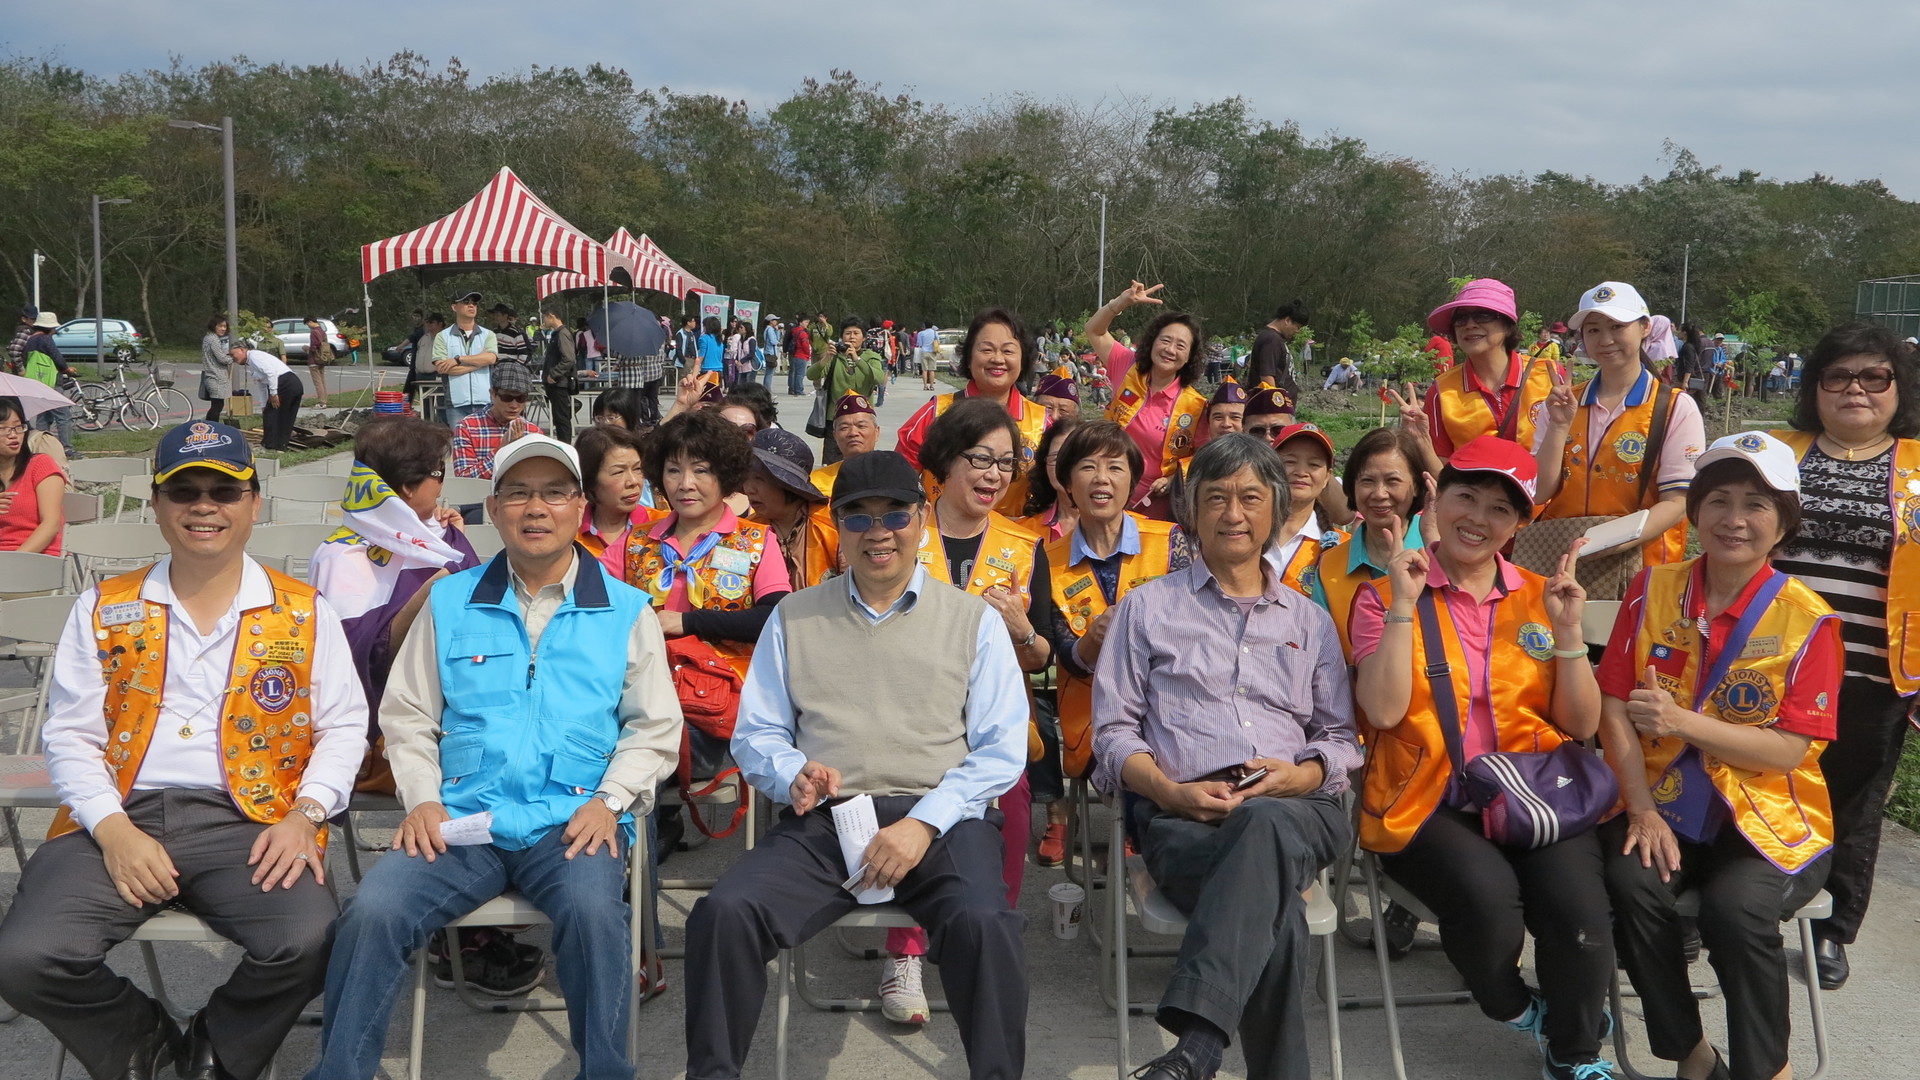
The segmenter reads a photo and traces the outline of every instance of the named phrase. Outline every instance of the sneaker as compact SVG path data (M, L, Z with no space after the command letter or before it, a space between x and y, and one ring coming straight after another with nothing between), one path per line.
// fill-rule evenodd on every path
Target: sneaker
M538 947L517 942L511 936L486 929L463 930L458 931L464 980L469 989L493 997L506 998L522 996L532 991L543 980L546 954ZM438 987L453 988L452 963L445 950L445 936L443 932L429 940L429 958L434 970L434 982Z
M1526 1033L1533 1037L1544 1053L1546 1049L1543 1030L1546 1007L1545 999L1536 991L1532 991L1528 1008L1518 1017L1506 1022L1510 1028Z
M1390 960L1400 960L1411 953L1416 938L1420 920L1411 910L1389 901L1382 915L1387 953Z
M1543 1051L1542 1076L1547 1080L1617 1080L1617 1074L1612 1063L1599 1057L1584 1061L1569 1063L1564 1063L1557 1061L1551 1051Z
M927 1023L930 1018L930 1009L923 990L921 957L912 955L887 957L885 975L880 986L880 994L883 1016L896 1023L918 1025Z
M1039 866L1046 868L1060 867L1066 860L1065 847L1068 829L1065 823L1048 823L1036 852L1036 860Z

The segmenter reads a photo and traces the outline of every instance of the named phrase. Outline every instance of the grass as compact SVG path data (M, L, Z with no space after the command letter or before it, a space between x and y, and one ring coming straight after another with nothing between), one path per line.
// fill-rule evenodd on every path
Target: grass
M1920 739L1909 738L1896 769L1894 782L1885 811L1887 817L1910 829L1920 831Z

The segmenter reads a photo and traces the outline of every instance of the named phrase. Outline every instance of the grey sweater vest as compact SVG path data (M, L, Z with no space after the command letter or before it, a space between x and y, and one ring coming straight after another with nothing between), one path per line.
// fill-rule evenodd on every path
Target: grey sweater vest
M922 795L937 786L947 771L960 765L969 752L965 715L971 673L985 601L930 578L912 608L873 625L849 596L850 581L840 577L789 595L779 606L786 646L788 691L796 713L796 747L808 757L840 771L840 795Z

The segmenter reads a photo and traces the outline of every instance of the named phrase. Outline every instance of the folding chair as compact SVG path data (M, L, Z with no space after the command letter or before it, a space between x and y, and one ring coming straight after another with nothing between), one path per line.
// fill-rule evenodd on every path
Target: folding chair
M150 564L168 549L157 525L136 523L94 523L67 528L63 538L63 549L72 561L74 572L70 585L76 593L107 577Z
M638 989L638 976L652 964L650 908L646 892L650 863L645 826L641 824L628 854L628 899L630 907L630 975L636 983L629 1002L628 1057L638 1058L638 1010L644 999ZM447 924L447 929L480 926L510 926L544 923L551 921L523 896L511 890ZM464 1003L478 1011L502 1013L563 1010L567 1005L563 997L530 997L482 1002L473 996L465 983L459 947L448 949L455 992ZM428 971L427 947L415 950L415 973L409 1050L408 1079L421 1080Z
M18 809L56 809L60 803L46 772L44 756L39 752L41 728L52 676L52 654L77 596L61 595L0 601L0 634L17 641L16 655L38 668L35 688L0 695L0 715L20 714L12 754L0 757L0 820L4 821L18 865L24 866L27 856L18 821Z
M121 522L131 503L139 504L133 515L134 522L147 522L152 520L152 501L153 497L151 476L144 474L123 476L118 482L117 488L119 496L113 519L116 523Z
M333 524L278 524L255 526L246 549L255 559L291 576L305 581L309 562L315 550L335 529Z
M1383 914L1387 898L1411 912L1423 923L1437 924L1437 917L1404 888L1387 877L1378 867L1377 856L1363 850L1358 857L1363 870L1371 910L1372 940L1382 987L1381 996L1377 1003L1370 999L1349 999L1341 1003L1346 1007L1365 1007L1378 1004L1384 1008L1390 1053L1396 1080L1407 1080L1397 1009L1402 1006L1438 1004L1472 1004L1472 995L1465 990L1414 995L1398 995L1394 989Z
M345 485L343 479L320 473L282 473L263 481L263 494L276 511L274 520L279 520L278 504L282 502L300 504L317 510L321 519L325 521L328 504L337 505L343 497Z
M1816 1068L1804 1080L1822 1080L1830 1064L1828 1035L1815 954L1813 921L1831 917L1833 902L1830 893L1823 891L1791 916L1798 926L1807 998L1815 1040ZM1619 1069L1630 1080L1653 1080L1637 1070L1629 1059L1619 974L1616 970L1611 983L1610 1003L1616 1021L1613 1038ZM1675 899L1674 909L1680 916L1697 918L1700 913L1700 898L1697 890L1688 890Z
M45 596L59 592L64 587L66 574L66 560L60 556L17 551L0 551L0 600L24 597Z
M70 489L62 494L62 510L65 526L70 526L99 520L102 510L102 500L100 494Z
M1127 1080L1130 1070L1130 1016L1147 1010L1129 1002L1127 903L1130 896L1144 928L1151 933L1184 937L1189 919L1156 887L1141 856L1126 857L1119 887L1109 887L1112 978L1117 1030L1118 1079ZM1343 1080L1344 1067L1339 1014L1341 1005L1333 940L1339 922L1338 909L1332 898L1326 872L1322 871L1315 885L1302 897L1306 901L1305 918L1310 936L1321 939L1324 986L1321 993L1326 1004L1331 1074L1334 1080ZM1124 814L1117 805L1113 808L1109 853L1125 853Z
M149 477L153 463L147 458L127 456L113 457L93 457L71 460L67 468L68 477L74 484L118 485L123 478L130 476Z
M324 474L344 479L350 475L354 462L353 454L350 452L345 454L335 455L324 460Z
M776 1079L786 1080L791 991L797 990L802 1000L817 1009L835 1012L865 1012L878 1010L881 1004L877 998L826 998L818 996L811 989L805 955L806 942L790 950L782 950L779 955L777 973L778 992L776 1002ZM916 928L919 924L898 905L890 903L861 906L833 923L828 929L855 928ZM929 1007L936 1011L947 1011L949 1007L943 999L929 1000Z
M504 549L504 543L497 530L491 523L484 523L468 526L464 533L468 541L482 560L488 560Z
M476 504L482 506L481 521L486 521L484 508L485 500L492 492L492 481L484 478L452 476L449 468L449 474L444 478L441 499L441 505L457 508Z

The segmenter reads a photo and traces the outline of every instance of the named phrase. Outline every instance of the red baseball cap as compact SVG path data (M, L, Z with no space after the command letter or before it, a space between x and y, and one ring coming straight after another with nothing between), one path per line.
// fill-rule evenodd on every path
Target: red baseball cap
M1289 441L1297 437L1307 437L1317 442L1325 448L1330 465L1335 456L1333 444L1325 432L1316 425L1311 423L1302 422L1285 426L1277 433L1273 441L1276 452Z
M1519 505L1525 515L1530 513L1537 487L1537 466L1534 456L1517 442L1492 435L1483 435L1472 440L1456 450L1446 464L1458 473L1494 473L1509 483L1520 496Z

